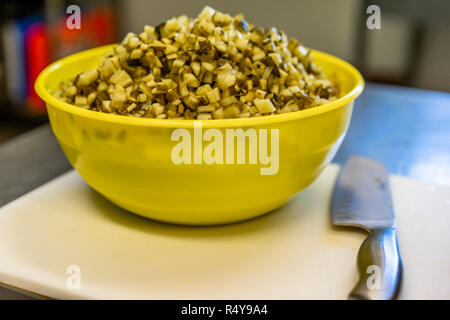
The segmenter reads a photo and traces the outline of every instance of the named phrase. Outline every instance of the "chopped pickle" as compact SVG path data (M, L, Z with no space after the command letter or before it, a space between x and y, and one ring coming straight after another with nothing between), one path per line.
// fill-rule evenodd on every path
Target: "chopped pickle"
M243 14L233 17L206 6L196 19L191 19L186 16L172 18L156 27L146 26L140 34L128 33L120 44L104 55L98 67L78 74L75 79L64 82L54 95L64 101L85 109L128 116L163 119L196 119L200 120L257 117L299 111L319 106L325 103L336 100L339 96L339 89L335 78L329 80L312 58L311 51L294 38L288 38L285 33L274 28L267 29L257 28L245 20Z
M275 108L270 100L271 99L255 99L254 102L254 104L258 110L260 114L266 113L270 113L276 110L275 109Z

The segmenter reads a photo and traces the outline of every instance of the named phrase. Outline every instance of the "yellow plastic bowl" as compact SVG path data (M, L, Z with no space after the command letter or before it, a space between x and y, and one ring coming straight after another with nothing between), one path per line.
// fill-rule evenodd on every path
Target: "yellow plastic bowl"
M226 137L225 129L253 128L259 132L266 128L269 136L272 129L279 129L279 160L278 173L271 175L262 175L260 169L268 166L261 164L248 164L248 159L242 164L175 164L171 157L172 150L179 142L171 140L173 131L178 128L186 128L194 138L194 124L200 121L138 118L107 114L80 108L63 102L52 96L61 82L73 78L76 74L98 65L103 54L112 49L111 45L81 52L62 59L48 66L39 76L35 85L37 93L46 103L52 129L69 161L89 185L117 205L130 211L149 218L172 223L198 225L222 224L248 219L266 213L283 205L294 195L315 180L327 164L332 160L344 138L350 122L354 101L362 92L365 83L359 72L349 64L333 56L317 51L313 52L314 59L328 75L335 74L340 82L343 94L341 98L331 103L303 111L263 117L201 121L203 133L212 127L218 129ZM203 141L203 148L208 144Z

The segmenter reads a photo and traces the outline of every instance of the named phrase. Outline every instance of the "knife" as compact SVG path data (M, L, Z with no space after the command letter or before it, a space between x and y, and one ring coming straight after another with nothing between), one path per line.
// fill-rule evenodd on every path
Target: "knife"
M383 165L376 161L358 156L354 156L347 161L337 179L332 201L331 216L332 223L337 226L347 226L361 228L370 233L359 249L357 261L360 277L359 281L349 295L350 299L364 300L395 299L398 293L402 275L402 264L396 232L396 224L387 172Z

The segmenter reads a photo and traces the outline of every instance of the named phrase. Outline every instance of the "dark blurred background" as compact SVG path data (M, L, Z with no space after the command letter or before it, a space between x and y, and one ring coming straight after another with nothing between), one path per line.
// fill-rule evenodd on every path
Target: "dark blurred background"
M177 0L106 0L84 1L43 0L31 2L4 0L0 4L0 142L4 141L47 121L44 104L36 95L33 88L34 81L38 73L51 62L70 53L97 46L118 41L129 31L140 32L145 24L156 25L170 17L185 14L195 17L205 5L230 14L243 13L249 21L256 25L266 27L275 26L301 41L307 46L333 54L352 63L360 70L367 81L377 82L450 92L450 0L380 0L376 1L354 0L279 0L275 1L245 0L210 1L198 0L181 1ZM66 26L66 7L74 4L81 8L81 30L69 30ZM369 30L365 24L369 15L366 11L367 6L377 4L381 11L381 29Z

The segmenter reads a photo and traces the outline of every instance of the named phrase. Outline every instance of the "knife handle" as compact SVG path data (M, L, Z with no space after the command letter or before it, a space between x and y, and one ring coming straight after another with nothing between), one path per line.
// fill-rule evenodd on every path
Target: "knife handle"
M399 290L402 274L402 263L398 245L398 241L395 228L389 228L385 229L374 229L365 240L361 246L358 253L358 267L360 275L360 280L349 295L349 299L362 300L388 300L395 299Z

